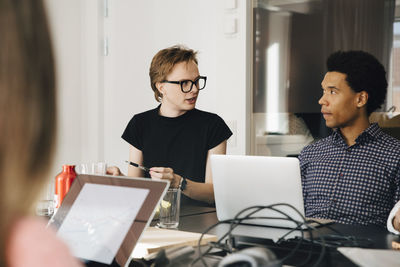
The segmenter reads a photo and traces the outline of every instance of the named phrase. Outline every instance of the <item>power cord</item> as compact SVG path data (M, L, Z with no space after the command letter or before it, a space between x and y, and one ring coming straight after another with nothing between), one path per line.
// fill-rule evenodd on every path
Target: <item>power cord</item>
M296 230L301 232L301 240L296 245L290 253L280 260L281 263L293 256L301 246L304 239L304 231L309 233L311 243L310 250L307 257L299 266L307 264L312 256L314 240L312 231L318 231L315 227L311 226L303 215L293 206L285 203L279 203L265 206L254 206L244 209L237 213L234 219L221 221L209 227L202 233L198 242L198 252L199 256L194 260L192 262L190 266L192 266L200 260L204 266L208 267L207 263L205 262L204 257L209 254L211 250L215 247L222 249L228 253L232 253L234 249L232 242L233 238L232 233L235 228L240 225L244 225L243 221L256 220L285 220L294 222L297 226L289 232L297 231ZM201 241L204 235L220 224L230 224L229 230L220 238L215 242L213 242L205 252L201 252ZM252 215L264 209L272 210L282 215L284 217L267 217L263 216L253 217ZM321 252L317 260L313 266L318 266L322 261L326 251L325 241L322 235L318 239L320 243L317 244L321 247ZM283 211L279 209L281 207L288 207L294 210L300 217L303 221L297 221ZM286 234L277 240L280 242L289 234ZM240 217L243 213L252 211L243 217ZM228 236L226 244L221 242ZM266 225L257 225L263 227L270 227ZM303 229L304 226L307 229Z

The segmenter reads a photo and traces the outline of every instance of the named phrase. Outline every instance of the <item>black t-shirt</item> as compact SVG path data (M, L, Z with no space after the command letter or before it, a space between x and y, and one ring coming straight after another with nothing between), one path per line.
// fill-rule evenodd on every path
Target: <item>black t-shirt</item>
M175 173L196 182L205 182L205 172L207 155L208 151L230 137L232 133L222 118L215 114L194 109L189 111L178 117L172 118L160 116L159 111L160 105L157 108L135 115L128 124L122 136L123 139L136 148L142 151L143 155L143 166L150 167L169 167L173 169Z

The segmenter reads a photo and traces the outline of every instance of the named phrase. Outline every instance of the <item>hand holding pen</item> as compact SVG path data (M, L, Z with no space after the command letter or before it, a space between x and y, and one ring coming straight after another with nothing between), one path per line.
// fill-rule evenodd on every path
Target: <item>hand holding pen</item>
M125 160L125 162L144 171L147 172L151 171L150 170L149 168L145 167L133 162Z
M120 170L118 167L114 166L109 166L111 167L107 167L106 174L116 176L124 176L124 175ZM124 161L131 165L140 169L146 172L150 172L150 169L146 167L140 165L136 163L128 161Z
M124 175L117 166L109 166L108 168L107 166L106 173L107 175L118 176L124 176Z
M159 179L168 180L170 183L170 187L173 188L178 188L182 179L182 178L180 175L176 174L172 168L164 167L152 167L151 170L150 175L152 179Z
M163 179L168 180L170 181L170 185L173 189L179 187L180 182L182 178L181 176L175 173L174 173L173 169L169 168L161 167L152 167L151 169L130 161L124 161L126 162L133 166L143 170L143 171L148 172L153 179Z

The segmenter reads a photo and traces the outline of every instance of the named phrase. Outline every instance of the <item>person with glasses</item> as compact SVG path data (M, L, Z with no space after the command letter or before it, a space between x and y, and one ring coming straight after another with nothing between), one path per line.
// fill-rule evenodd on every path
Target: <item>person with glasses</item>
M189 203L201 205L205 203L212 204L214 200L213 187L209 159L210 154L225 154L227 139L233 134L221 117L215 114L199 110L195 108L200 91L206 87L207 77L200 75L198 68L198 62L195 51L181 46L175 46L159 51L152 60L149 73L151 85L156 100L160 103L157 108L133 116L123 133L122 138L130 144L129 161L151 168L148 173L139 168L129 166L128 176L139 177L145 176L157 179L168 179L172 188L181 188L183 194L181 203ZM107 169L108 174L121 175L120 170L114 167Z

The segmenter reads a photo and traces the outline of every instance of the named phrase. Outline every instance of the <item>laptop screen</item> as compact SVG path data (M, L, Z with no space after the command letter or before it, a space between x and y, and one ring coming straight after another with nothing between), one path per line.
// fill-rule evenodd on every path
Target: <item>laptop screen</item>
M226 155L211 155L211 165L217 214L219 221L232 219L242 210L254 206L265 206L278 203L285 203L294 206L304 217L304 211L300 170L298 158L280 157L254 156ZM288 228L296 227L296 224L287 220L274 219L263 219L259 220L245 221L251 223ZM300 221L302 220L301 216L294 210L288 207L280 206L277 208L290 216L294 219ZM266 217L285 217L281 214L268 210L259 211L256 215Z
M78 258L106 264L111 264L114 259L122 266L126 265L135 246L143 231L150 222L154 213L155 208L168 187L168 182L137 178L127 178L108 176L78 175L56 214L51 219L49 224L57 229L57 235L66 242L73 254Z

